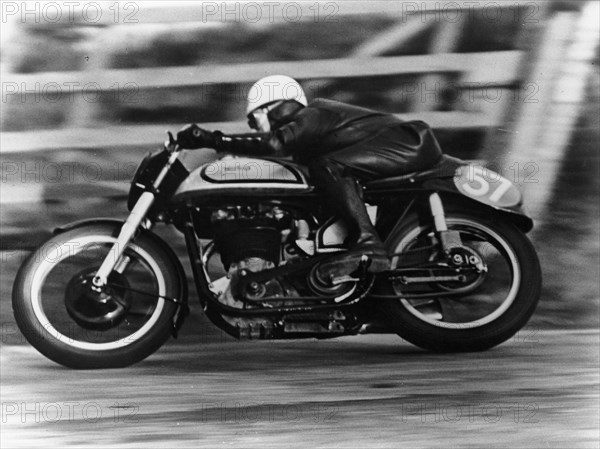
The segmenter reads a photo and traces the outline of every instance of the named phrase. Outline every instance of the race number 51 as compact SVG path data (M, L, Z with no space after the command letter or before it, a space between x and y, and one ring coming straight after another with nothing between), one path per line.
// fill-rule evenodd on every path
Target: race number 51
M498 207L510 207L519 204L521 199L521 195L519 191L510 180L491 170L475 165L466 165L458 168L454 177L454 182L457 189L467 196L487 204Z

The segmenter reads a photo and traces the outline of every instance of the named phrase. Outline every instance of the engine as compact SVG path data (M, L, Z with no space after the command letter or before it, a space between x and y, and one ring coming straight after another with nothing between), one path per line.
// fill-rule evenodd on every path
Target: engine
M267 297L272 307L279 303L275 298L282 298L282 304L293 305L292 298L307 295L329 296L341 294L352 289L350 283L330 285L318 277L317 270L313 267L301 275L282 275L258 281L245 281L245 272L256 273L284 265L295 264L319 252L328 253L339 251L344 239L347 234L343 225L333 217L317 229L311 229L309 221L295 216L294 212L272 204L259 203L250 205L237 205L213 210L210 217L213 233L215 248L220 255L223 266L227 274L218 283L219 301L235 307L241 307L244 300L261 301Z
M261 314L261 309L268 310L317 304L335 303L352 298L357 290L358 282L347 282L331 285L319 277L317 268L319 259L312 263L311 256L338 251L346 236L335 217L319 224L317 219L294 207L286 208L277 204L258 201L254 203L231 205L203 211L194 221L198 235L212 238L214 244L208 245L204 255L210 290L221 304L239 310L254 309L255 313L252 317L223 313L222 317L240 337L255 338L269 338L276 333L287 332L292 334L317 333L327 334L343 332L344 328L337 318L325 314L321 316L309 314L293 318L277 315ZM217 264L210 263L220 256L225 273ZM202 234L210 221L210 235ZM276 267L280 268L274 273L263 273Z
M252 205L236 206L218 209L211 214L211 221L215 236L215 243L221 255L221 260L226 270L229 270L232 265L238 266L242 262L250 263L254 261L252 272L264 269L266 264L271 267L279 265L281 254L281 244L290 232L293 225L293 219L290 213L276 206L262 204ZM258 269L257 261L263 261L262 268Z
M283 262L282 258L288 259L289 255L281 249L295 226L291 213L271 204L256 204L221 208L213 211L210 218L214 235L215 248L219 251L223 266L227 272L226 282L223 277L219 301L230 306L239 308L244 306L244 301L258 301L266 297L275 297L298 296L297 291L283 279L275 278L246 285L239 280L244 271L257 272L273 268Z

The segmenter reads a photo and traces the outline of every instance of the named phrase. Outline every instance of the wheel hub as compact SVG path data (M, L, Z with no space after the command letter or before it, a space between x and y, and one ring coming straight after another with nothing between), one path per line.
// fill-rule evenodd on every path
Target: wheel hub
M462 245L461 247L453 248L448 251L447 256L449 263L453 266L461 268L471 267L477 269L478 272L486 272L487 268L481 256L473 249Z
M445 290L453 291L472 290L478 287L484 280L488 270L484 260L478 252L471 248L465 246L461 246L450 250L447 255L447 259L450 265L460 270L464 278L461 282L439 282L437 285Z
M84 270L72 277L66 287L65 296L65 304L68 314L77 324L86 329L104 331L116 326L124 320L131 306L131 295L129 291L129 284L124 276L114 271L109 275L107 285L99 290L93 287L92 280L98 268Z

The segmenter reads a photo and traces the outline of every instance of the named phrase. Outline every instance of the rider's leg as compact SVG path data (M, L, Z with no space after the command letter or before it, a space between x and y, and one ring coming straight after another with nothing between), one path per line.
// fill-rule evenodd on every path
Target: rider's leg
M370 221L354 179L344 175L348 173L360 180L373 180L427 169L439 161L442 154L438 144L428 125L423 122L415 121L404 123L376 134L372 138L364 140L346 148L327 153L312 162L311 177L339 215L356 230L356 239L348 252L336 260L336 264L330 264L331 271L335 276L348 274L355 270L364 254L371 259L370 271L376 272L386 270L389 264L386 251Z
M358 268L363 256L367 256L370 261L368 270L372 272L381 272L389 267L387 252L371 222L360 194L359 187L354 179L348 176L344 176L344 170L336 163L326 158L320 158L311 167L311 178L328 202L345 222L352 227L354 238L349 250L341 255L333 262L323 266L320 270L321 275L328 277L337 277L350 274Z

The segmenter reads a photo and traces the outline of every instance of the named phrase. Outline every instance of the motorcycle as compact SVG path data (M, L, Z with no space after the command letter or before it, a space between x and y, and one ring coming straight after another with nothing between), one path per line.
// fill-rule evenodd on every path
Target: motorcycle
M13 289L13 310L20 330L37 350L59 364L78 369L122 367L141 361L159 348L172 334L175 338L189 312L187 278L180 261L170 245L151 231L157 223L172 225L184 235L195 285L205 315L217 326L237 339L328 338L387 330L420 347L434 351L483 351L507 340L523 327L534 311L540 295L541 273L537 255L526 234L534 225L522 209L522 197L514 183L497 173L446 155L430 170L367 182L361 186L367 210L389 252L391 269L374 275L368 271L369 259L364 256L358 269L349 276L324 278L317 269L347 250L344 243L350 232L342 220L333 215L310 183L304 167L283 159L224 156L189 172L178 158L182 150L170 133L164 149L144 157L133 178L128 198L129 215L126 220L99 218L74 222L56 229L52 237L31 254L19 270Z

